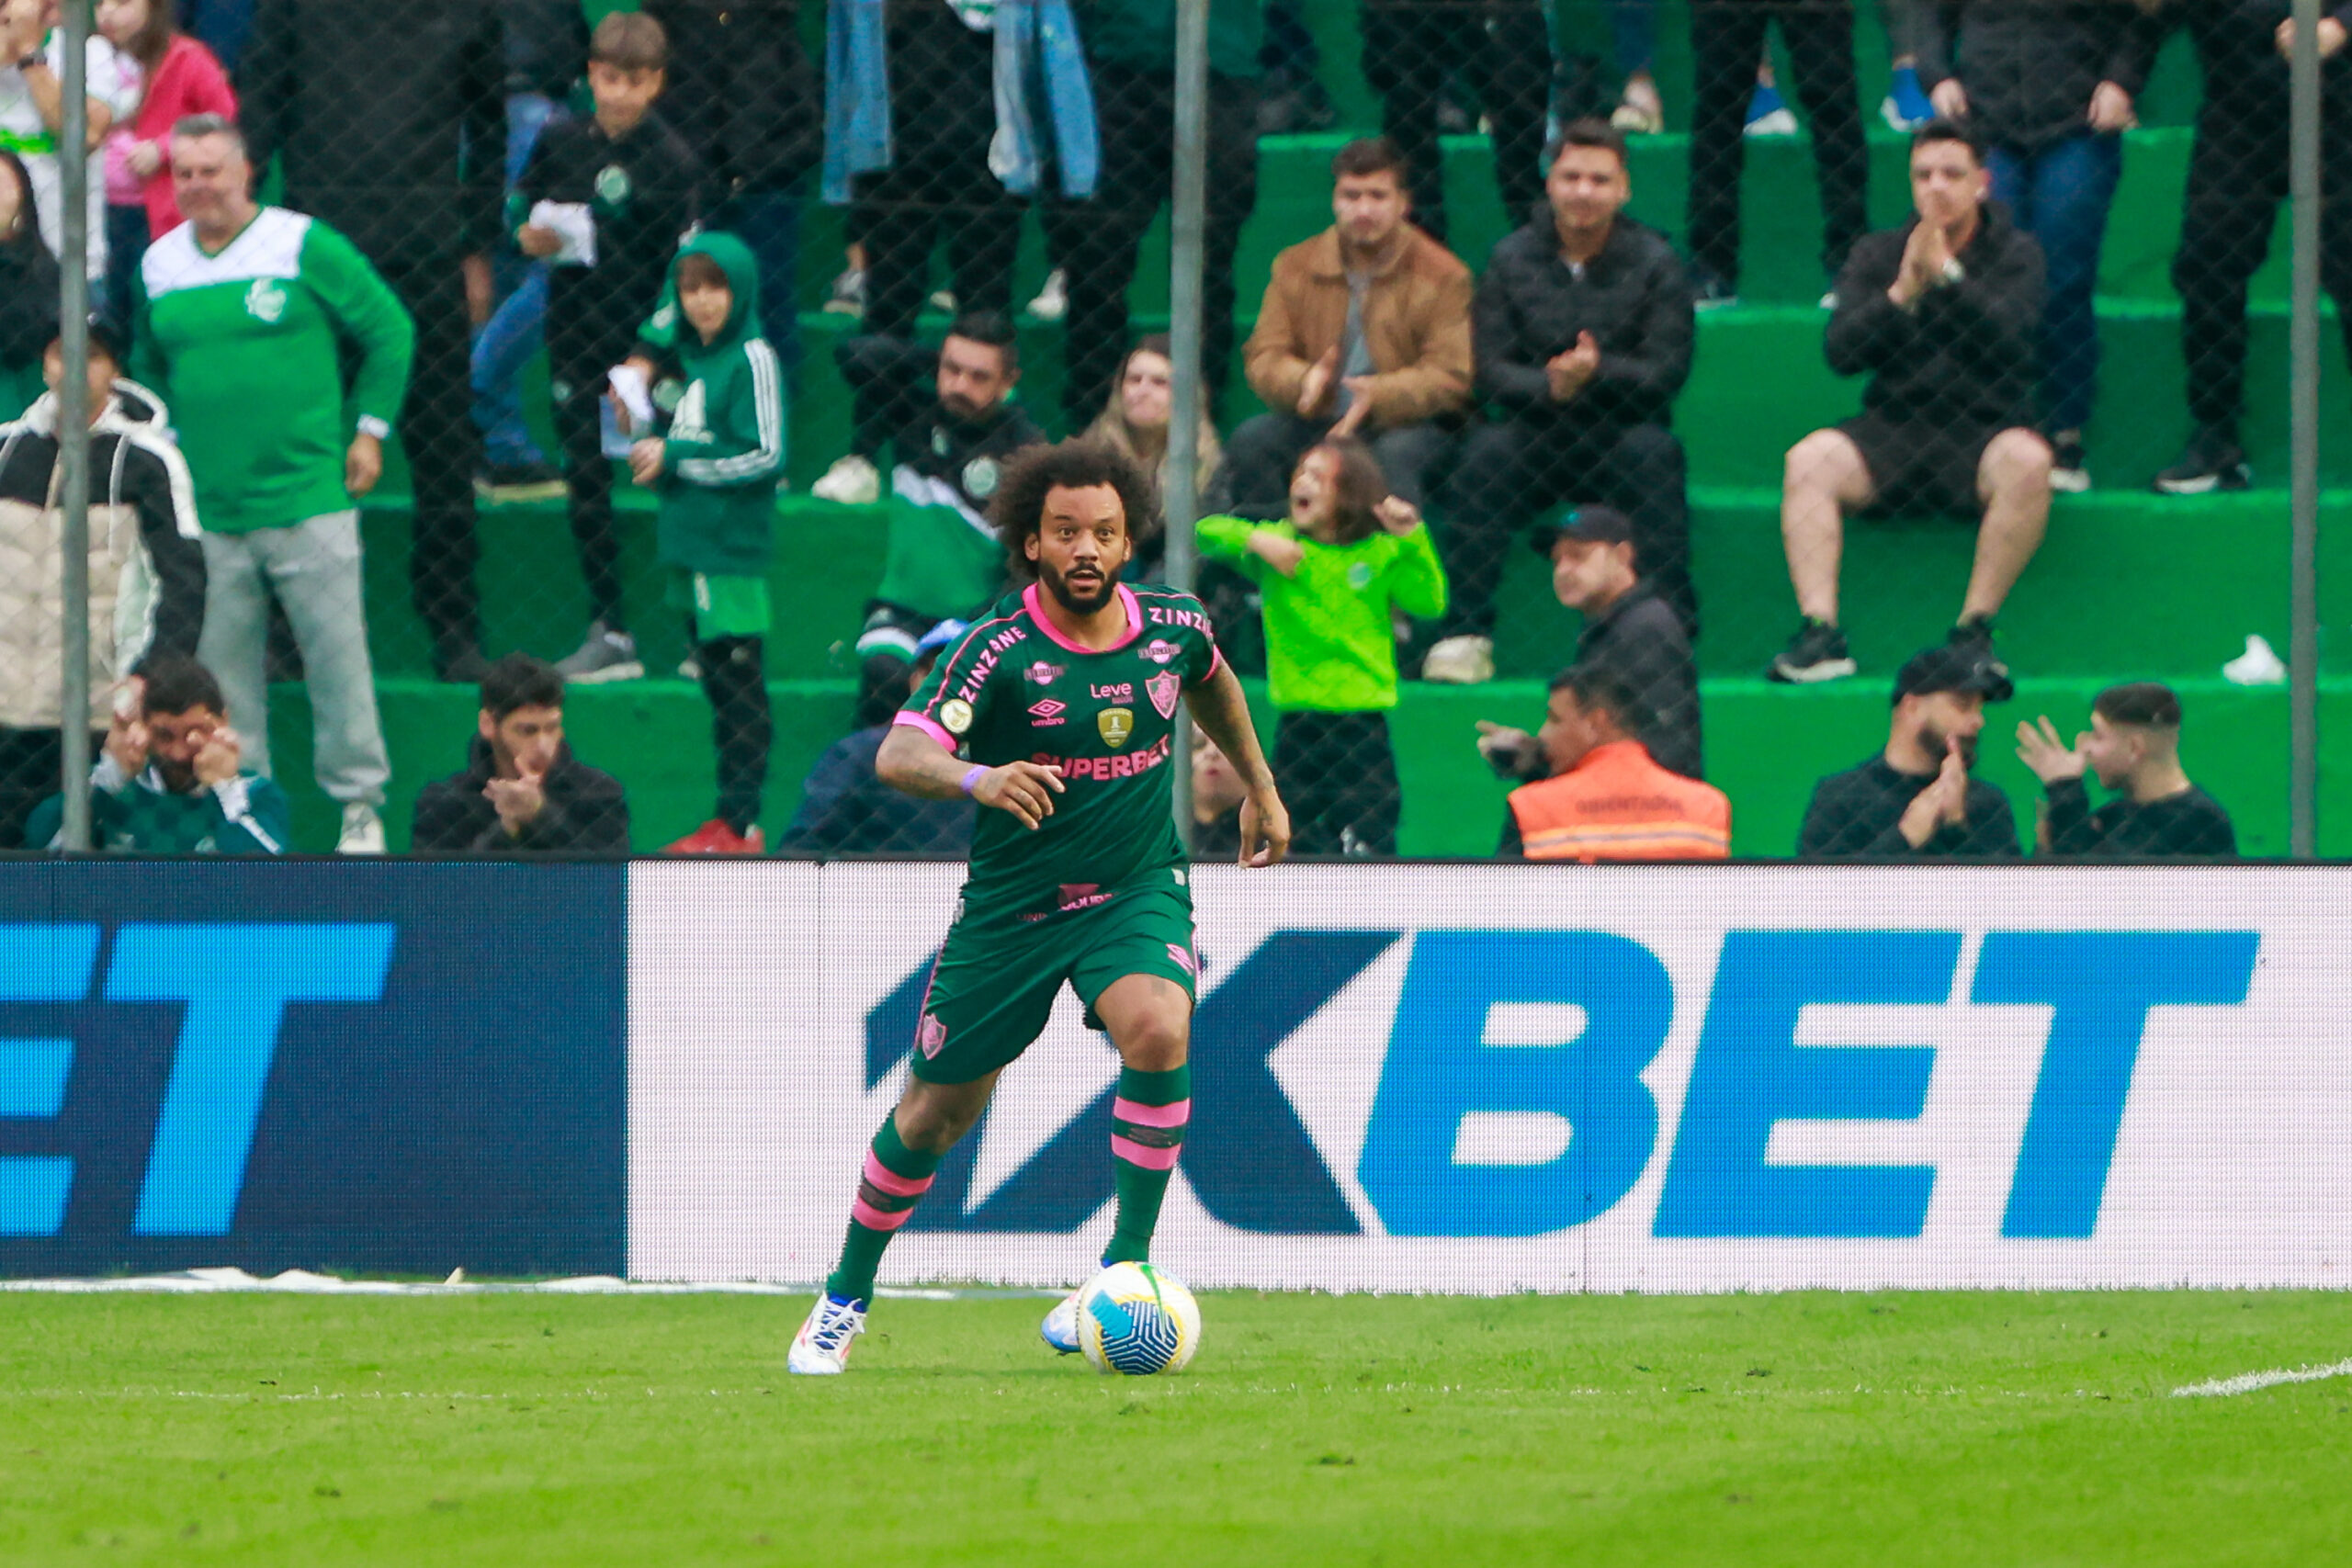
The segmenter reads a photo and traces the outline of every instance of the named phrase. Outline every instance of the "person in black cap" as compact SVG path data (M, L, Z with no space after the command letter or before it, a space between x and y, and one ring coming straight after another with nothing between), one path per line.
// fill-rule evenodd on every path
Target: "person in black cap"
M1816 785L1800 832L1799 856L1812 859L2017 858L2020 850L2014 816L2007 795L1995 784L1970 776L1987 701L2007 701L2015 692L2008 676L1983 648L1949 644L1922 650L1903 666L1895 683L1889 740L1883 752L1851 770L1822 779Z
M1615 509L1595 505L1571 509L1527 536L1531 547L1552 563L1554 591L1561 603L1585 617L1573 664L1575 670L1606 670L1623 682L1633 697L1633 731L1658 764L1691 779L1703 778L1701 712L1695 662L1681 618L1643 571L1630 519ZM1480 721L1479 750L1502 776L1527 780L1546 776L1542 751L1529 733Z
M2233 859L2237 854L2233 824L2222 806L2189 780L2178 760L2182 706L2172 690L2155 682L2134 682L2109 687L2094 699L2091 728L2078 734L2071 750L2063 745L2049 717L2018 724L2018 756L2044 784L2048 803L2037 835L2039 853L2090 859ZM2087 770L2119 797L2093 811L2083 779Z

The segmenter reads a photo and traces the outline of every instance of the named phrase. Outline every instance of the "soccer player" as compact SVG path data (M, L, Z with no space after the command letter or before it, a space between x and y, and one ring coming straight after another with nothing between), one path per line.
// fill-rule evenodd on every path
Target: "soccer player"
M1103 1262L1144 1259L1190 1114L1188 1038L1197 966L1185 859L1170 817L1173 739L1184 707L1243 776L1240 864L1270 866L1286 852L1290 827L1235 676L1220 657L1200 602L1173 589L1119 583L1135 545L1129 524L1147 515L1147 480L1120 456L1074 440L1029 449L1012 460L995 498L994 519L1018 590L973 624L899 713L876 762L886 783L928 799L971 796L981 807L958 916L936 962L919 1025L910 1081L867 1153L842 1256L789 1350L792 1373L839 1374L864 1324L880 1256L931 1185L941 1158L979 1118L999 1075L1037 1037L1066 980L1121 1055L1112 1139L1117 1217ZM1043 1337L1063 1354L1078 1349L1073 1296L1046 1315Z

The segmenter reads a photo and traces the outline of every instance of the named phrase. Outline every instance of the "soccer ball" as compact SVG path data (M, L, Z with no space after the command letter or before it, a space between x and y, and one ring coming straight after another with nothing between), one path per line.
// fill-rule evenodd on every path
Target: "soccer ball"
M1198 1348L1203 1323L1195 1298L1180 1281L1147 1262L1121 1262L1107 1266L1080 1292L1077 1310L1079 1337L1085 1358L1101 1372L1136 1376L1180 1371L1187 1365Z

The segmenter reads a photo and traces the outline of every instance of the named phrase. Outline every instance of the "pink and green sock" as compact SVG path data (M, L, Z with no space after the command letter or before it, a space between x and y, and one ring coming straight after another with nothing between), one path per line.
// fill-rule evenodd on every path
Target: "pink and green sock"
M1189 1121L1191 1094L1189 1065L1159 1073L1122 1067L1114 1101L1112 1136L1116 1206L1114 1234L1102 1259L1104 1264L1148 1259L1153 1233L1169 1181L1176 1166Z
M908 1147L898 1134L894 1115L886 1117L867 1154L841 1258L826 1283L827 1292L838 1299L871 1301L878 1264L895 1233L904 1224L933 1181L941 1156Z

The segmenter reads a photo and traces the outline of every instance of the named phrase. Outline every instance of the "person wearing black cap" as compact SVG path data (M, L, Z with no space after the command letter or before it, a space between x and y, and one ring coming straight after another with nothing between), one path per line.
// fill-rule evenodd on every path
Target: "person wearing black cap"
M1824 778L1816 785L1801 829L1798 856L1809 859L2017 858L2020 847L2010 803L1997 785L1970 776L1987 701L2007 701L2015 688L2004 671L1983 649L1950 644L1922 650L1904 665L1895 682L1889 741L1883 751L1854 769Z
M2094 700L2092 725L2066 749L2048 716L2018 725L2018 756L2043 782L2048 800L2037 837L2039 853L2089 859L2233 859L2237 853L2233 825L2222 805L2190 781L2179 762L2180 702L2170 689L2155 682L2133 682L2108 688ZM2087 770L2119 796L2093 811L2083 778Z
M1658 764L1691 779L1703 778L1701 713L1695 660L1680 617L1642 571L1630 520L1612 508L1577 507L1530 532L1529 545L1552 563L1554 591L1561 603L1584 616L1572 669L1609 671L1630 693L1632 731ZM1546 777L1543 757L1532 735L1481 721L1480 751L1503 776L1526 779Z

